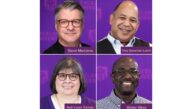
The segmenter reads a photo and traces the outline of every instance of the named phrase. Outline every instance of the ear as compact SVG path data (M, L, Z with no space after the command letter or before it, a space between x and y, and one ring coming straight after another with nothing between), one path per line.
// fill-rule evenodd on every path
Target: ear
M139 18L138 20L138 25L137 30L139 28L140 24Z
M82 30L84 30L84 19L82 22L81 28L82 26Z
M58 30L57 23L56 21L55 23L55 30L57 31Z
M110 25L112 25L113 20L114 16L112 13L110 16L110 23L109 21Z
M139 72L138 77L139 80L141 75L141 74Z

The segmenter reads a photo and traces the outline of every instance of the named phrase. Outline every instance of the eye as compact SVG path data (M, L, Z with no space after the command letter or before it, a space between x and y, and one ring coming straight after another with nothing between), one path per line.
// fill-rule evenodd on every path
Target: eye
M122 20L126 20L126 17L120 16L119 19Z
M72 22L78 24L82 22L79 20L73 20Z
M132 71L131 74L135 74L134 75L138 74L138 71Z
M73 78L77 78L78 75L74 74L69 75Z
M130 22L132 22L136 23L138 21L135 19L130 19Z
M69 22L66 20L60 20L60 24L65 24Z
M59 77L65 77L67 75L63 74L59 74Z
M140 72L135 68L131 68L129 71L131 74L136 75Z
M115 71L119 74L122 74L126 72L124 68L119 68Z
M80 23L82 21L78 20L73 20L74 23Z

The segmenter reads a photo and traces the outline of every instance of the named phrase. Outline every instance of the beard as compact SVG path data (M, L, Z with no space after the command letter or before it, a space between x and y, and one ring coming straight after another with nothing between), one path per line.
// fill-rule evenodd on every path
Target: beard
M125 96L129 96L135 93L133 92L135 91L121 91L121 93L120 91L121 95Z
M124 80L120 81L120 82L116 84L116 89L121 95L128 96L134 94L136 90L138 83L137 85L138 82L130 80ZM131 84L132 85L128 86L123 85L123 81L124 82L127 81L131 82Z

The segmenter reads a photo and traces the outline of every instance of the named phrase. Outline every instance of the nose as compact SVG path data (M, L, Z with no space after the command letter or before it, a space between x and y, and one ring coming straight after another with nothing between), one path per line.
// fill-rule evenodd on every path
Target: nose
M133 78L131 77L133 76L129 73L125 73L124 78L129 79Z
M73 30L74 28L73 24L71 23L73 22L69 22L69 24L67 28L69 30Z
M131 26L131 22L128 20L127 20L124 22L124 26Z
M67 76L65 80L65 82L70 82L69 76Z

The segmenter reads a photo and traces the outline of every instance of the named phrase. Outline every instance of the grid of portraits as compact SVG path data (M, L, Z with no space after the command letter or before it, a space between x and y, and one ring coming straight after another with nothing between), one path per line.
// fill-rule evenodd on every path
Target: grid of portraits
M152 109L152 0L73 0L40 0L40 109L76 109L74 108L83 109L122 109L137 108Z

